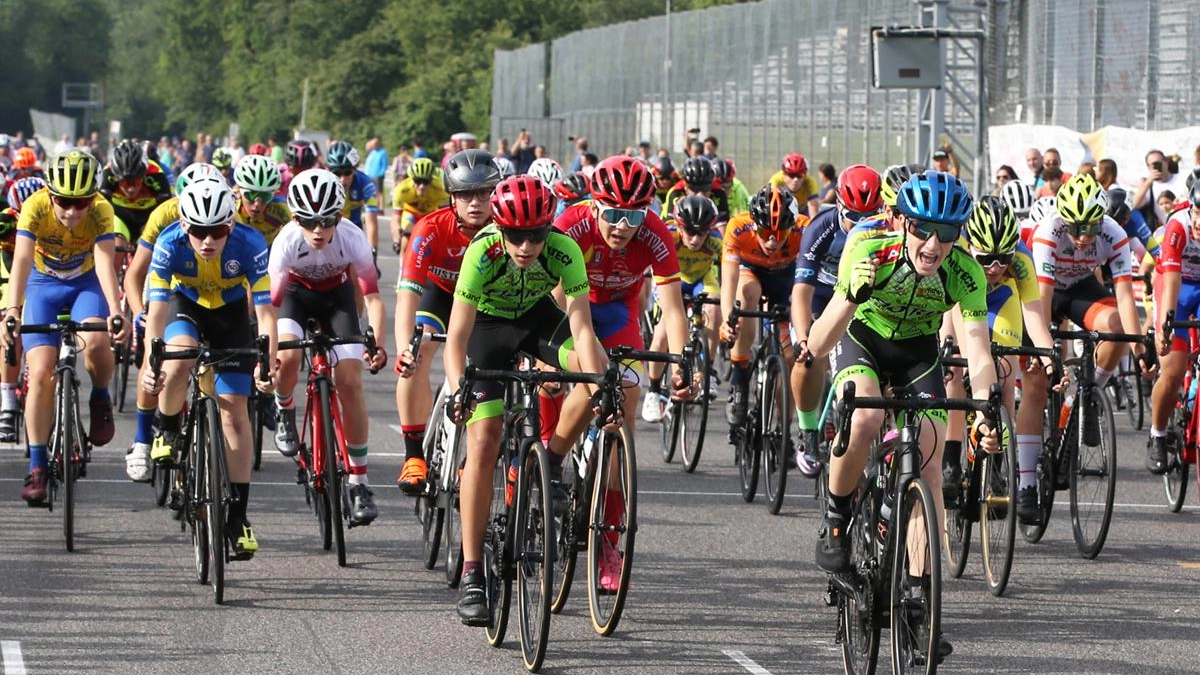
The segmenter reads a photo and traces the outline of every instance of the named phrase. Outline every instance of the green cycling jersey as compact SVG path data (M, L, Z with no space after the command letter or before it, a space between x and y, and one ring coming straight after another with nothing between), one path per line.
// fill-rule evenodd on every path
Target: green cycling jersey
M855 264L866 259L874 258L880 261L875 277L874 290L869 299L857 307L854 317L886 339L897 340L937 334L944 316L954 305L960 304L964 321L987 321L986 280L982 269L970 254L958 246L954 246L935 274L924 277L917 276L905 253L905 233L895 232L873 237L857 237L849 240L850 249L841 259L835 291L848 296L849 282Z
M589 286L582 253L577 243L569 237L556 231L551 232L540 255L530 267L522 269L507 255L502 236L494 226L489 226L480 231L465 253L455 289L454 296L486 314L502 318L515 319L522 317L540 300L548 295L561 282L567 297L575 297L588 294Z

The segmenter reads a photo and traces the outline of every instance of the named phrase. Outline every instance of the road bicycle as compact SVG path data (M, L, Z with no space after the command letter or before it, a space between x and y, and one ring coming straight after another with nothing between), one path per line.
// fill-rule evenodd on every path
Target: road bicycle
M1175 329L1183 329L1189 332L1188 364L1185 373L1181 392L1172 411L1167 433L1167 471L1162 475L1169 510L1174 513L1180 512L1185 501L1191 465L1197 464L1197 450L1200 446L1200 411L1195 404L1196 389L1200 382L1200 335L1196 334L1200 326L1200 320L1175 320L1175 310L1168 310L1165 317L1163 339L1169 341ZM1198 490L1200 488L1200 471L1197 471Z
M712 397L710 372L713 372L703 309L705 305L720 305L720 298L711 298L702 293L697 295L684 297L684 301L689 327L687 348L692 356L691 372L703 374L700 381L700 391L696 397L690 400L671 400L665 395L661 395L665 408L661 426L661 445L664 462L671 463L677 449L680 453L683 467L687 473L695 472L703 447Z
M114 403L118 412L124 412L128 388L130 366L139 367L142 350L140 331L135 324L130 336L126 341L114 343L112 347L116 370L114 381L115 386ZM115 254L121 257L121 264L119 269L118 288L120 292L120 303L118 313L128 321L132 320L130 308L124 292L124 277L136 251L136 245L116 246Z

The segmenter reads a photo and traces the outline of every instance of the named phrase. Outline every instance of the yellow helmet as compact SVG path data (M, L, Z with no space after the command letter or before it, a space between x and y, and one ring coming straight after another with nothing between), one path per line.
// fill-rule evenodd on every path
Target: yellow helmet
M1095 222L1105 215L1107 204L1107 193L1091 174L1077 173L1061 185L1057 193L1056 206L1058 213L1063 220L1070 224L1081 224Z
M407 176L415 180L421 180L428 181L433 179L436 169L434 162L428 158L416 158L407 170Z
M99 163L92 155L85 151L77 149L72 149L53 158L47 168L47 184L51 194L62 197L85 197L97 193L97 175Z

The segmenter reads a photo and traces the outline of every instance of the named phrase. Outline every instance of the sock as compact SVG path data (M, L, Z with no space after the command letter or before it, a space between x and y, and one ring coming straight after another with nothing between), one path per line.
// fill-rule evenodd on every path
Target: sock
M1167 433L1165 430L1161 430L1157 429L1152 426L1150 430L1150 436L1153 438L1166 437Z
M461 579L465 579L473 572L482 572L482 561L465 561L464 559Z
M48 468L47 444L30 444L29 448L30 452L30 458L29 467L30 471L37 468L44 469Z
M279 409L284 410L293 408L295 403L293 394L289 394L284 397L277 393L275 395L276 403Z
M18 403L16 394L17 386L16 384L5 383L0 385L0 410L7 411L14 411L18 409Z
M227 523L238 524L247 520L246 515L249 490L249 483L236 483L230 482L232 501L228 504Z
M1104 387L1112 376L1113 372L1097 365L1095 372L1095 382L1098 387Z
M134 433L133 443L150 443L153 438L153 429L155 414L155 409L143 409L139 407L137 410L135 434Z
M90 396L90 400L94 401L99 400L108 400L110 397L107 387L101 388L93 387Z
M962 469L962 461L961 457L962 449L962 441L946 441L944 445L944 462L959 471Z
M816 430L819 422L819 414L817 410L798 410L797 415L798 424L801 431L809 431Z
M830 492L828 496L827 509L827 516L835 516L839 518L844 519L849 516L851 509L851 495L842 496L838 496Z
M413 458L424 459L423 450L423 442L426 430L424 423L419 425L402 425L401 428L405 450L405 460Z
M565 393L561 388L555 392L547 394L544 388L539 392L540 432L543 442L548 447L550 439L556 429Z
M653 378L649 380L648 388L650 393L661 393L662 389L662 377L657 378Z
M1042 437L1037 434L1020 434L1016 436L1018 452L1019 478L1018 490L1036 485L1036 468L1038 459L1042 450Z
M366 444L359 445L347 443L347 450L350 462L348 481L349 485L368 485L367 475L368 447Z
M165 415L160 410L157 414L158 421L157 425L160 431L179 433L181 426L181 422L182 412L171 415Z
M748 360L734 360L730 381L732 386L744 392L748 390L749 382L749 361Z

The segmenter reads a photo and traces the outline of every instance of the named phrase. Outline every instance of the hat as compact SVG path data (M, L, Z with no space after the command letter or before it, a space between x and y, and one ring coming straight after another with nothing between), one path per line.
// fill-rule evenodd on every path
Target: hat
M932 159L937 160L946 159L950 158L948 154L945 150L936 150L932 155Z
M643 147L647 148L651 147L651 143L647 140L641 140L638 145L638 147Z

